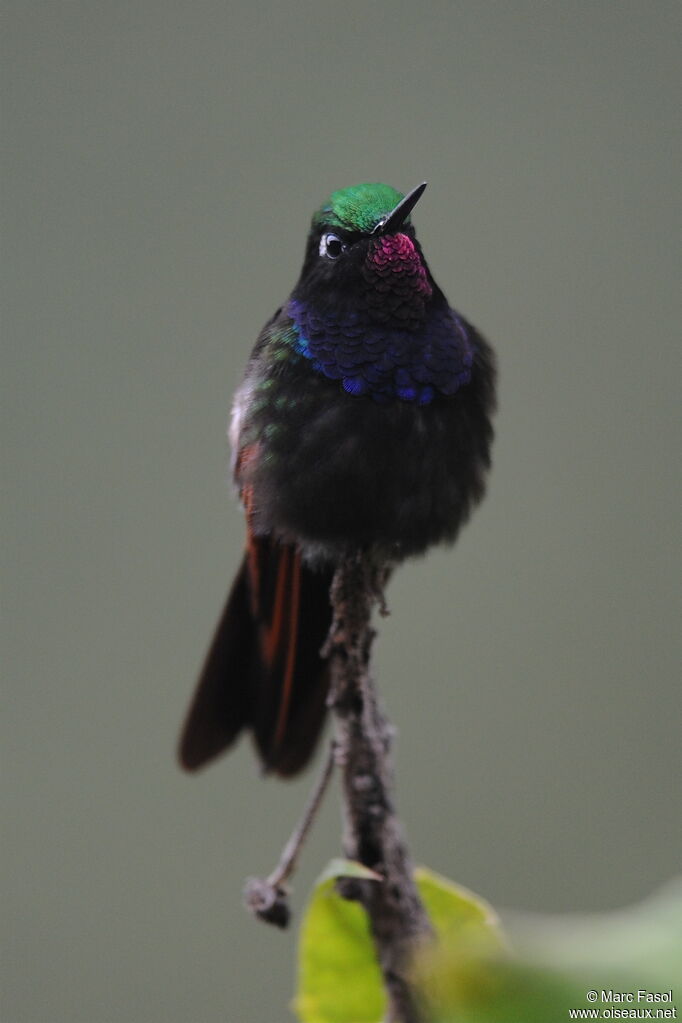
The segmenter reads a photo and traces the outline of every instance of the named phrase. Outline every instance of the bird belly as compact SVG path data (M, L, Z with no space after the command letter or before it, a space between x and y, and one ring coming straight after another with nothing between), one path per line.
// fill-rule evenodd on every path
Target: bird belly
M296 541L310 554L333 558L348 548L378 547L390 557L399 558L423 552L429 545L454 539L473 502L483 494L483 477L488 459L489 424L483 407L476 412L475 388L465 388L461 393L423 407L397 400L387 404L346 394L335 382L316 377L292 400L271 402L256 431L259 451L250 473L252 487L255 529L264 533L274 533Z

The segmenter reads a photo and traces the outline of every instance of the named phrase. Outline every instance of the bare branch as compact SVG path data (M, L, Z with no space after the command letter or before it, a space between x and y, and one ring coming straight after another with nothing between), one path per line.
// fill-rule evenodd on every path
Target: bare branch
M392 729L380 708L370 670L370 652L375 633L371 626L372 609L377 603L381 613L386 613L382 590L389 573L386 565L376 565L367 557L359 554L345 557L335 572L330 595L334 618L323 654L329 657L331 672L330 705L334 712L336 737L300 822L285 847L277 867L267 879L250 878L245 889L245 903L260 919L286 928L290 915L286 882L294 870L301 849L318 810L336 762L341 772L344 810L343 846L346 857L366 865L382 879L378 882L354 878L339 879L338 888L343 897L358 900L367 911L389 1002L388 1023L419 1023L420 1017L409 979L410 962L417 946L434 935L414 882L412 865L393 801L393 774L390 753Z
M266 879L256 878L249 878L246 883L244 893L245 904L254 914L264 921L283 928L287 927L290 917L286 882L295 870L300 853L321 804L333 771L335 760L335 745L332 741L321 773L312 792L301 818L284 848L276 868Z
M419 1015L408 978L409 963L417 946L432 935L431 926L414 883L412 866L393 801L393 776L390 758L391 729L378 704L376 692L370 672L370 650L374 635L371 625L372 606L379 601L387 574L385 566L378 567L363 555L345 557L335 573L331 591L334 619L327 647L332 669L331 705L335 714L337 743L336 756L341 769L344 801L344 851L347 858L359 861L382 876L383 884L356 880L341 883L342 895L358 899L367 910L388 997L390 1023L418 1023Z

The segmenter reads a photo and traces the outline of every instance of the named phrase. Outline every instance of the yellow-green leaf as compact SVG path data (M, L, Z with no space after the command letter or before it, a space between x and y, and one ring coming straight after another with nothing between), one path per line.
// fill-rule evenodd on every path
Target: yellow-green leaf
M359 904L342 898L335 890L334 878L348 876L378 878L360 864L342 860L332 862L325 870L313 893L302 924L299 951L299 985L294 1007L302 1023L378 1023L384 1016L386 1004L381 975L365 912ZM453 939L483 949L500 948L501 940L495 915L488 905L470 892L423 868L415 872L415 880L437 935L451 946Z
M661 893L632 908L604 914L511 918L510 933L514 938L512 954L486 949L453 936L420 956L417 973L418 985L423 997L424 1017L431 1023L559 1023L569 1018L570 1011L585 1012L612 1010L610 992L624 992L628 997L614 1000L633 1001L629 1009L643 1012L650 1007L642 997L647 992L669 992L678 976L682 975L682 884L668 886Z
M299 948L299 985L294 1007L302 1023L378 1023L384 1016L385 1002L380 972L377 962L365 912L359 904L342 898L336 891L334 879L327 879L316 886L302 923Z
M415 879L421 897L439 942L456 943L481 950L498 950L503 944L498 918L490 905L469 890L424 867L418 867L415 872Z
M341 858L334 858L327 865L317 880L318 885L327 880L335 880L339 878L356 878L377 881L381 881L383 877L374 871L357 861Z

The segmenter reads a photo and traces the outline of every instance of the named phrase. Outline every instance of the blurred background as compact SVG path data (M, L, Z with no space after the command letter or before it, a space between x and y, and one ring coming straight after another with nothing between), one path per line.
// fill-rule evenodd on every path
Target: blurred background
M230 400L258 331L297 279L310 215L331 190L369 179L407 190L425 178L430 185L414 216L433 273L454 304L492 340L500 357L500 400L494 470L487 499L455 547L402 567L388 591L392 614L381 626L376 669L389 714L397 725L398 799L415 857L501 906L543 911L600 910L637 900L678 871L681 855L679 633L676 611L680 353L679 224L679 4L672 2L387 2L305 3L7 0L3 47L5 150L4 454L8 461L4 519L5 806L5 1023L272 1023L286 1020L294 982L295 938L251 921L240 905L244 878L269 872L309 790L310 776L290 785L260 778L248 741L200 777L185 778L173 763L177 730L243 543L242 516L228 485L226 427ZM333 792L303 858L293 897L298 919L314 877L339 848L338 795Z

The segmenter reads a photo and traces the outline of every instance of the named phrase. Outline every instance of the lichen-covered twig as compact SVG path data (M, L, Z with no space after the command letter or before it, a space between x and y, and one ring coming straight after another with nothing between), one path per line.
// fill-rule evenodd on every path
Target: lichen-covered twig
M362 863L382 878L379 882L350 878L338 881L343 896L357 900L366 908L388 999L388 1023L419 1023L419 1012L409 979L410 960L420 942L432 936L431 926L414 883L412 865L393 801L393 783L390 749L392 730L380 708L370 670L370 652L374 634L370 620L375 603L386 614L382 590L389 572L364 555L358 554L345 557L336 570L331 590L333 623L324 652L330 659L331 679L329 702L334 714L336 738L300 821L284 849L277 867L266 879L250 878L245 886L245 903L260 919L285 928L290 918L286 880L291 876L330 779L335 761L339 765L342 781L344 817L343 847L347 858Z
M336 721L336 757L341 770L344 804L344 851L347 858L359 861L383 877L383 882L352 880L341 883L344 896L358 899L367 911L388 998L390 1023L418 1023L419 1015L409 980L409 965L416 947L433 932L414 882L412 866L393 801L393 781L390 754L391 729L380 708L370 670L370 651L374 633L371 627L371 612L382 590L386 572L363 555L347 556L337 568L331 590L334 619L327 648L331 663L332 681L330 699Z

